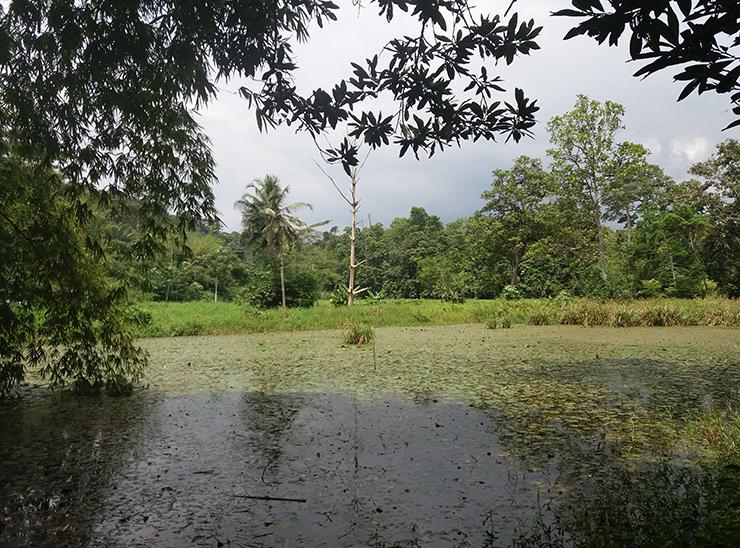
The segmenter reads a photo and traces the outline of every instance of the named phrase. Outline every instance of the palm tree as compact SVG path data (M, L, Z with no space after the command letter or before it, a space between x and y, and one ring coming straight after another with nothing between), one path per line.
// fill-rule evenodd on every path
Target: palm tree
M280 270L282 306L286 308L284 254L300 237L309 227L295 215L295 211L304 208L313 209L309 203L300 203L286 204L290 186L281 187L278 178L272 175L266 175L262 178L257 178L247 187L247 191L254 190L253 194L247 192L234 204L242 213L242 223L250 242L259 244L275 252L279 260Z

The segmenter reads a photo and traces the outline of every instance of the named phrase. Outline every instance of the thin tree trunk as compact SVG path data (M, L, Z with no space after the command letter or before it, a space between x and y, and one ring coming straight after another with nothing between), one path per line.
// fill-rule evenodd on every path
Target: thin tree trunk
M628 246L631 245L632 237L632 219L631 212L628 207L625 211L626 211L627 225L627 242Z
M214 302L218 302L218 279L215 280L214 295Z
M279 254L280 266L281 290L282 302L282 306L285 310L286 306L286 301L285 282L284 263L282 250Z
M669 257L671 273L672 275L673 285L675 288L677 278L676 274L675 265L672 253L669 253Z
M596 185L596 181L594 179L594 189L592 195L595 210L594 212L597 229L597 238L599 257L599 261L601 276L604 282L608 281L606 258L605 245L601 215L601 208L600 193Z
M511 264L512 268L512 272L511 281L510 285L515 286L519 281L519 273L522 255L523 255L523 251L522 247L516 247L513 251Z
M600 264L601 276L604 281L608 281L605 248L604 236L603 232L603 228L600 221L598 223L598 245L600 260Z
M356 198L357 170L353 168L351 176L351 222L350 245L349 273L348 292L348 297L347 302L348 306L353 306L355 294L355 284L356 270L358 265L356 261L356 215L359 203Z

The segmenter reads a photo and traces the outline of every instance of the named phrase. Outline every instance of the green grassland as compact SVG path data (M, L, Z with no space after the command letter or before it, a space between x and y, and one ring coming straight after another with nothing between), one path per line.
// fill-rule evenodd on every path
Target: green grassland
M495 327L505 327L518 324L541 325L572 325L626 327L670 326L740 326L740 302L728 299L713 298L692 300L670 299L658 299L604 302L582 299L469 300L460 304L431 300L387 300L372 302L362 301L353 307L335 306L323 301L311 308L277 309L260 310L235 303L201 301L177 303L149 302L137 305L142 313L137 315L142 319L138 328L138 336L145 337L212 335L343 328L350 321L365 322L374 327L395 326L447 325L480 323Z

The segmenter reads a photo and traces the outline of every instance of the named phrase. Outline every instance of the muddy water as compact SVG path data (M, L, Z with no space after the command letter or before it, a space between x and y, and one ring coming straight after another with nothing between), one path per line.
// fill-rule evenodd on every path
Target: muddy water
M494 333L471 326L381 331L374 364L370 349L341 348L334 333L218 337L151 341L150 387L124 399L84 399L29 390L26 399L0 405L0 546L50 545L133 546L352 546L361 545L508 546L514 542L610 545L711 542L730 545L737 532L737 515L721 513L737 507L740 484L736 468L716 465L674 450L684 421L710 406L737 405L737 331L685 330L636 331L614 330L525 329Z
M55 542L152 546L226 543L271 545L289 543L358 545L377 535L386 539L416 539L455 544L464 541L482 542L487 510L502 516L496 526L501 534L511 536L517 524L536 509L535 483L549 480L544 472L527 473L498 442L490 416L472 407L432 401L416 404L387 399L369 403L337 395L236 393L204 393L195 395L161 398L149 393L132 399L95 402L56 401L49 410L34 408L3 411L3 439L20 439L24 448L5 446L0 453L5 482L0 492L7 504L3 537L9 544ZM260 500L249 496L282 498L298 500Z

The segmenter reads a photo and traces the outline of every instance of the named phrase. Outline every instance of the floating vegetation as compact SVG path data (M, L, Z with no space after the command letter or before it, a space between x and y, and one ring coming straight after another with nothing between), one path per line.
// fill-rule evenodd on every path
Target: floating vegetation
M60 539L70 545L93 544L116 538L123 544L199 544L217 538L223 543L318 544L361 544L403 546L432 544L510 546L709 544L724 545L736 537L740 390L740 353L737 329L672 327L659 329L564 326L527 326L490 330L481 325L376 328L375 350L343 346L335 330L146 340L142 344L150 352L149 387L128 398L80 399L61 394L0 405L0 454L0 509L0 545L46 544Z

